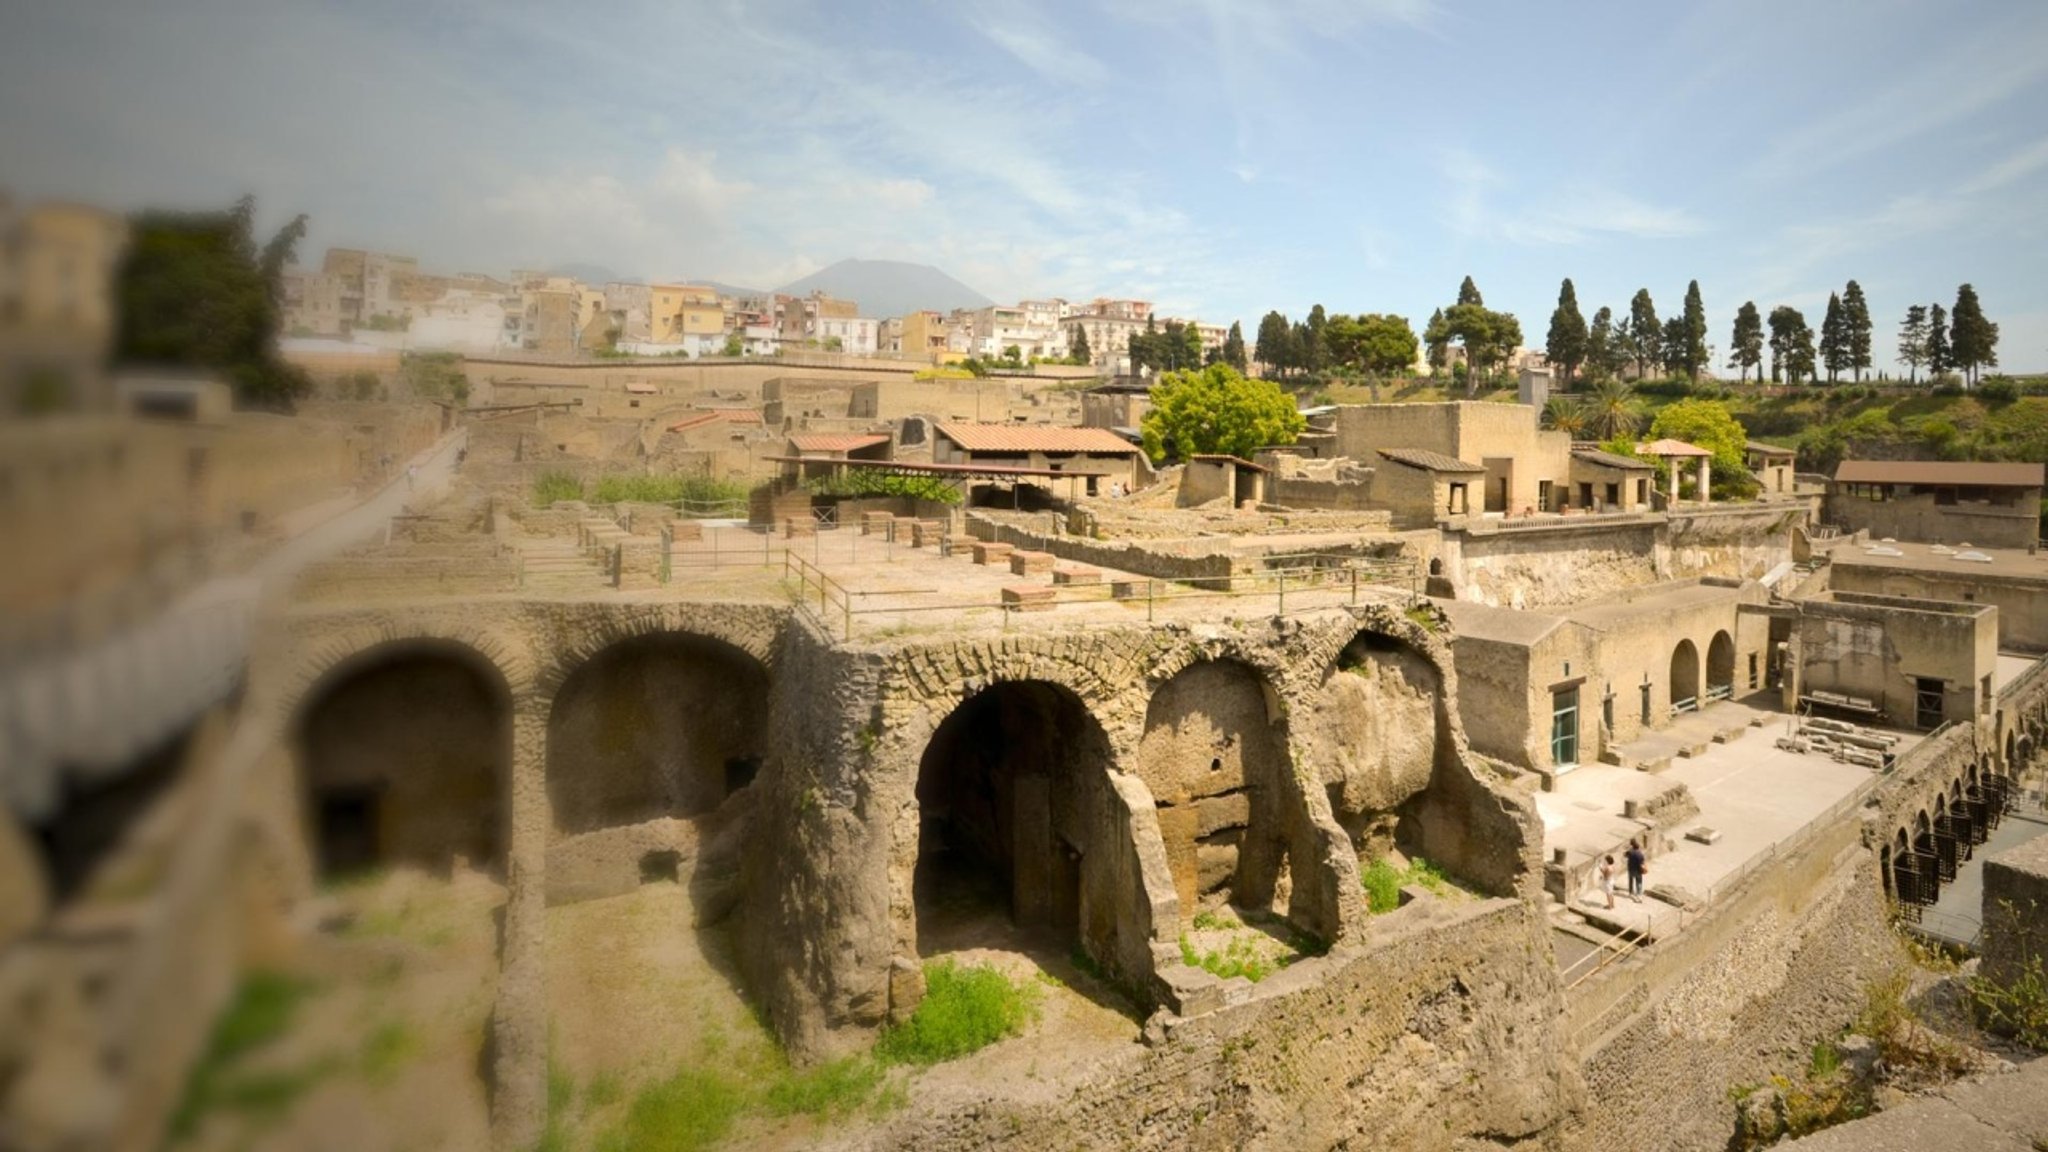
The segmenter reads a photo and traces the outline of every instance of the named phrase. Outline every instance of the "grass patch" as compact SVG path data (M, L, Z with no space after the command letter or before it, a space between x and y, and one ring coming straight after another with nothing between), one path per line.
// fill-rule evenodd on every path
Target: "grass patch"
M216 1021L206 1049L188 1076L185 1093L169 1127L173 1141L193 1136L205 1115L216 1109L229 1109L268 1117L276 1115L333 1068L330 1062L322 1062L297 1070L238 1073L233 1065L271 1044L288 1031L299 1004L311 990L308 985L276 973L254 972L244 978L230 1004Z
M740 1078L718 1071L690 1068L643 1088L633 1099L624 1118L601 1138L596 1147L602 1152L691 1152L722 1141L749 1106L746 1089Z
M1448 895L1455 889L1442 871L1421 857L1416 857L1404 868L1398 868L1385 858L1374 859L1361 873L1362 884L1367 892L1370 910L1374 915L1389 912L1399 906L1400 888L1415 884L1436 895Z
M559 501L579 501L583 499L582 485L579 479L571 473L558 470L548 470L540 473L534 480L533 502L536 508L546 508Z
M1013 981L1001 972L986 966L963 967L949 959L925 964L926 993L911 1019L884 1032L875 1052L888 1063L927 1065L958 1058L1019 1032L1037 1016L1041 993L1035 985Z
M1243 926L1238 920L1226 913L1210 909L1197 914L1192 921L1193 927L1198 930L1229 930Z
M792 1072L770 1085L765 1095L766 1109L775 1116L804 1115L818 1117L834 1117L853 1113L867 1104L885 1078L886 1070L878 1061L865 1056L853 1056L799 1072Z
M419 1045L417 1037L401 1021L387 1021L376 1029L365 1041L359 1059L359 1066L362 1073L371 1083L381 1085L390 1083L399 1071L417 1052Z
M1251 940L1241 937L1233 938L1222 951L1198 951L1184 934L1179 942L1183 962L1191 967L1199 968L1223 979L1241 976L1253 983L1259 982L1275 970L1276 962L1264 955Z

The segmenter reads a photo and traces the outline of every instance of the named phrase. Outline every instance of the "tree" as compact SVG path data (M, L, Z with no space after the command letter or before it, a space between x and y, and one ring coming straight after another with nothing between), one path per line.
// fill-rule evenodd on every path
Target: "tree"
M1651 439L1671 438L1693 444L1713 453L1710 469L1713 494L1725 498L1743 498L1754 494L1757 482L1748 469L1746 457L1747 433L1724 402L1689 397L1659 411L1648 432Z
M1683 315L1674 315L1665 321L1660 343L1662 369L1667 376L1674 376L1686 370L1685 356L1687 337Z
M1145 331L1130 336L1129 350L1133 371L1153 370L1161 372L1179 371L1200 367L1203 359L1199 331L1194 325L1168 319L1162 329L1149 317Z
M1464 349L1466 360L1466 390L1468 396L1476 394L1478 382L1522 342L1520 323L1512 314L1487 309L1472 278L1468 274L1461 284L1458 303L1434 315L1424 338L1434 350L1454 342Z
M1821 362L1826 369L1830 383L1834 383L1841 368L1846 365L1847 353L1845 326L1839 294L1831 293L1820 334L1819 349Z
M1355 317L1339 314L1328 318L1325 334L1332 365L1376 376L1389 376L1405 372L1415 363L1419 340L1405 317L1388 314L1366 314Z
M1427 363L1433 373L1448 368L1448 356L1449 334L1442 309L1438 308L1433 313L1425 329L1423 339L1427 353Z
M1240 323L1233 320L1222 347L1222 361L1242 374L1247 370L1246 348Z
M1588 330L1578 305L1572 280L1567 278L1562 281L1557 306L1552 315L1545 348L1548 361L1559 368L1562 374L1561 382L1568 390L1575 372L1587 357Z
M1069 359L1073 364L1080 365L1092 364L1093 358L1085 328L1077 323L1071 328L1069 342Z
M1864 371L1872 366L1872 323L1866 299L1858 282L1852 279L1846 285L1843 296L1844 341L1847 366L1853 371L1855 380L1860 384Z
M1319 303L1313 306L1304 325L1297 331L1296 352L1298 367L1309 373L1321 373L1328 365L1328 351L1326 341L1327 316L1324 307Z
M305 228L304 217L295 218L259 251L251 236L255 201L246 196L225 212L142 212L130 219L130 241L115 279L118 322L114 354L118 361L160 364L219 371L233 387L238 405L285 411L312 387L304 373L281 359L277 352L282 272Z
M1764 339L1762 319L1753 301L1748 301L1741 306L1735 319L1731 340L1731 357L1728 364L1738 368L1741 380L1746 381L1749 368L1757 368L1760 382Z
M1928 312L1925 305L1916 304L1909 307L1899 329L1898 362L1908 365L1910 372L1909 383L1916 384L1918 368L1927 361L1928 325Z
M1165 460L1169 449L1182 458L1198 454L1225 454L1248 457L1260 447L1292 443L1306 424L1291 398L1274 382L1246 378L1227 365L1215 364L1202 369L1166 373L1151 391L1153 404L1140 425L1145 452L1155 462Z
M1630 317L1626 331L1626 345L1635 363L1638 377L1647 375L1651 364L1661 364L1663 327L1657 316L1653 301L1646 287L1638 291L1631 300Z
M1811 378L1814 371L1814 354L1813 334L1802 314L1793 307L1780 305L1773 310L1768 319L1773 380L1796 384L1803 378Z
M1457 304L1464 305L1484 306L1484 302L1480 292L1471 276L1467 275L1462 281L1457 299Z
M1584 403L1587 430L1602 441L1633 435L1641 427L1641 401L1633 386L1617 377L1609 376L1596 383Z
M1684 299L1680 331L1681 339L1681 351L1676 361L1687 374L1690 380L1696 384L1708 358L1706 343L1708 328L1701 292L1697 280L1691 280Z
M739 357L744 355L745 349L743 337L739 332L735 331L727 334L721 354L727 357Z
M1612 310L1604 305L1596 313L1588 331L1585 360L1588 377L1596 379L1617 374L1623 360L1613 326Z
M1928 335L1925 356L1931 379L1937 379L1957 366L1951 343L1950 324L1947 312L1938 303L1930 306Z
M1276 311L1269 311L1260 322L1254 353L1257 360L1270 372L1277 376L1283 376L1294 360L1292 345L1292 329L1286 316Z
M1542 426L1551 430L1564 432L1577 439L1582 437L1587 426L1587 415L1585 409L1571 397L1556 395L1548 399L1541 415Z
M1955 366L1963 371L1970 385L1974 387L1978 380L1981 367L1997 367L1996 347L1999 327L1985 317L1973 286L1966 283L1959 287L1954 307L1950 315L1950 340Z

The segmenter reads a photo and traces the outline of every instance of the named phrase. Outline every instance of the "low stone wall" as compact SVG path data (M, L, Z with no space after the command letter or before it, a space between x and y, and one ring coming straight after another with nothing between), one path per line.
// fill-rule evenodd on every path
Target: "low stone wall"
M327 561L308 569L295 585L294 594L303 601L344 601L401 597L466 595L512 592L519 588L517 557L507 555L482 555L451 557L400 555L347 558Z
M2039 836L2028 843L1985 860L1981 916L1984 928L1981 975L1994 984L2009 986L2032 968L2037 974L2048 961L2048 836Z
M1234 557L1224 552L1182 556L1121 542L1102 542L1074 536L1036 533L1011 524L1000 524L970 513L966 519L966 534L975 539L1010 544L1020 549L1049 552L1063 559L1100 567L1113 568L1159 579L1187 582L1204 587L1226 588L1238 565Z
M1521 901L1495 900L1459 908L1428 900L1376 920L1369 941L1271 975L1256 999L1165 1028L1163 1042L1103 1061L1076 1084L986 1087L994 1099L969 1108L913 1105L885 1128L861 1136L860 1147L959 1150L995 1147L1178 1149L1466 1148L1539 1140L1556 1129L1577 1100L1576 1078L1554 1030L1556 979L1540 919Z

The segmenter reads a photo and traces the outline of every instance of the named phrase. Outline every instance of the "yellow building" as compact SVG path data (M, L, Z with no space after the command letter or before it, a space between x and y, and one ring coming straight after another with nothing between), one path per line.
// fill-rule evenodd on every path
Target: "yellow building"
M911 313L901 318L900 351L902 355L930 360L935 363L945 360L947 351L947 334L944 316L935 311L920 311Z
M715 289L705 286L655 284L650 290L650 336L653 343L679 343L690 337L715 337L723 333L725 326L724 311Z

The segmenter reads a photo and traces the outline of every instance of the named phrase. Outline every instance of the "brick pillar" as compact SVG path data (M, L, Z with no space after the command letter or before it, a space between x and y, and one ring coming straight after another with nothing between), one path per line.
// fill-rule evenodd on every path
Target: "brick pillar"
M492 1020L494 1090L491 1097L492 1146L501 1149L527 1148L538 1142L545 1124L547 1105L546 1072L547 1015L544 976L545 857L550 818L545 783L547 701L524 696L514 703L512 758L509 784L506 862L507 894L502 927L499 982Z

